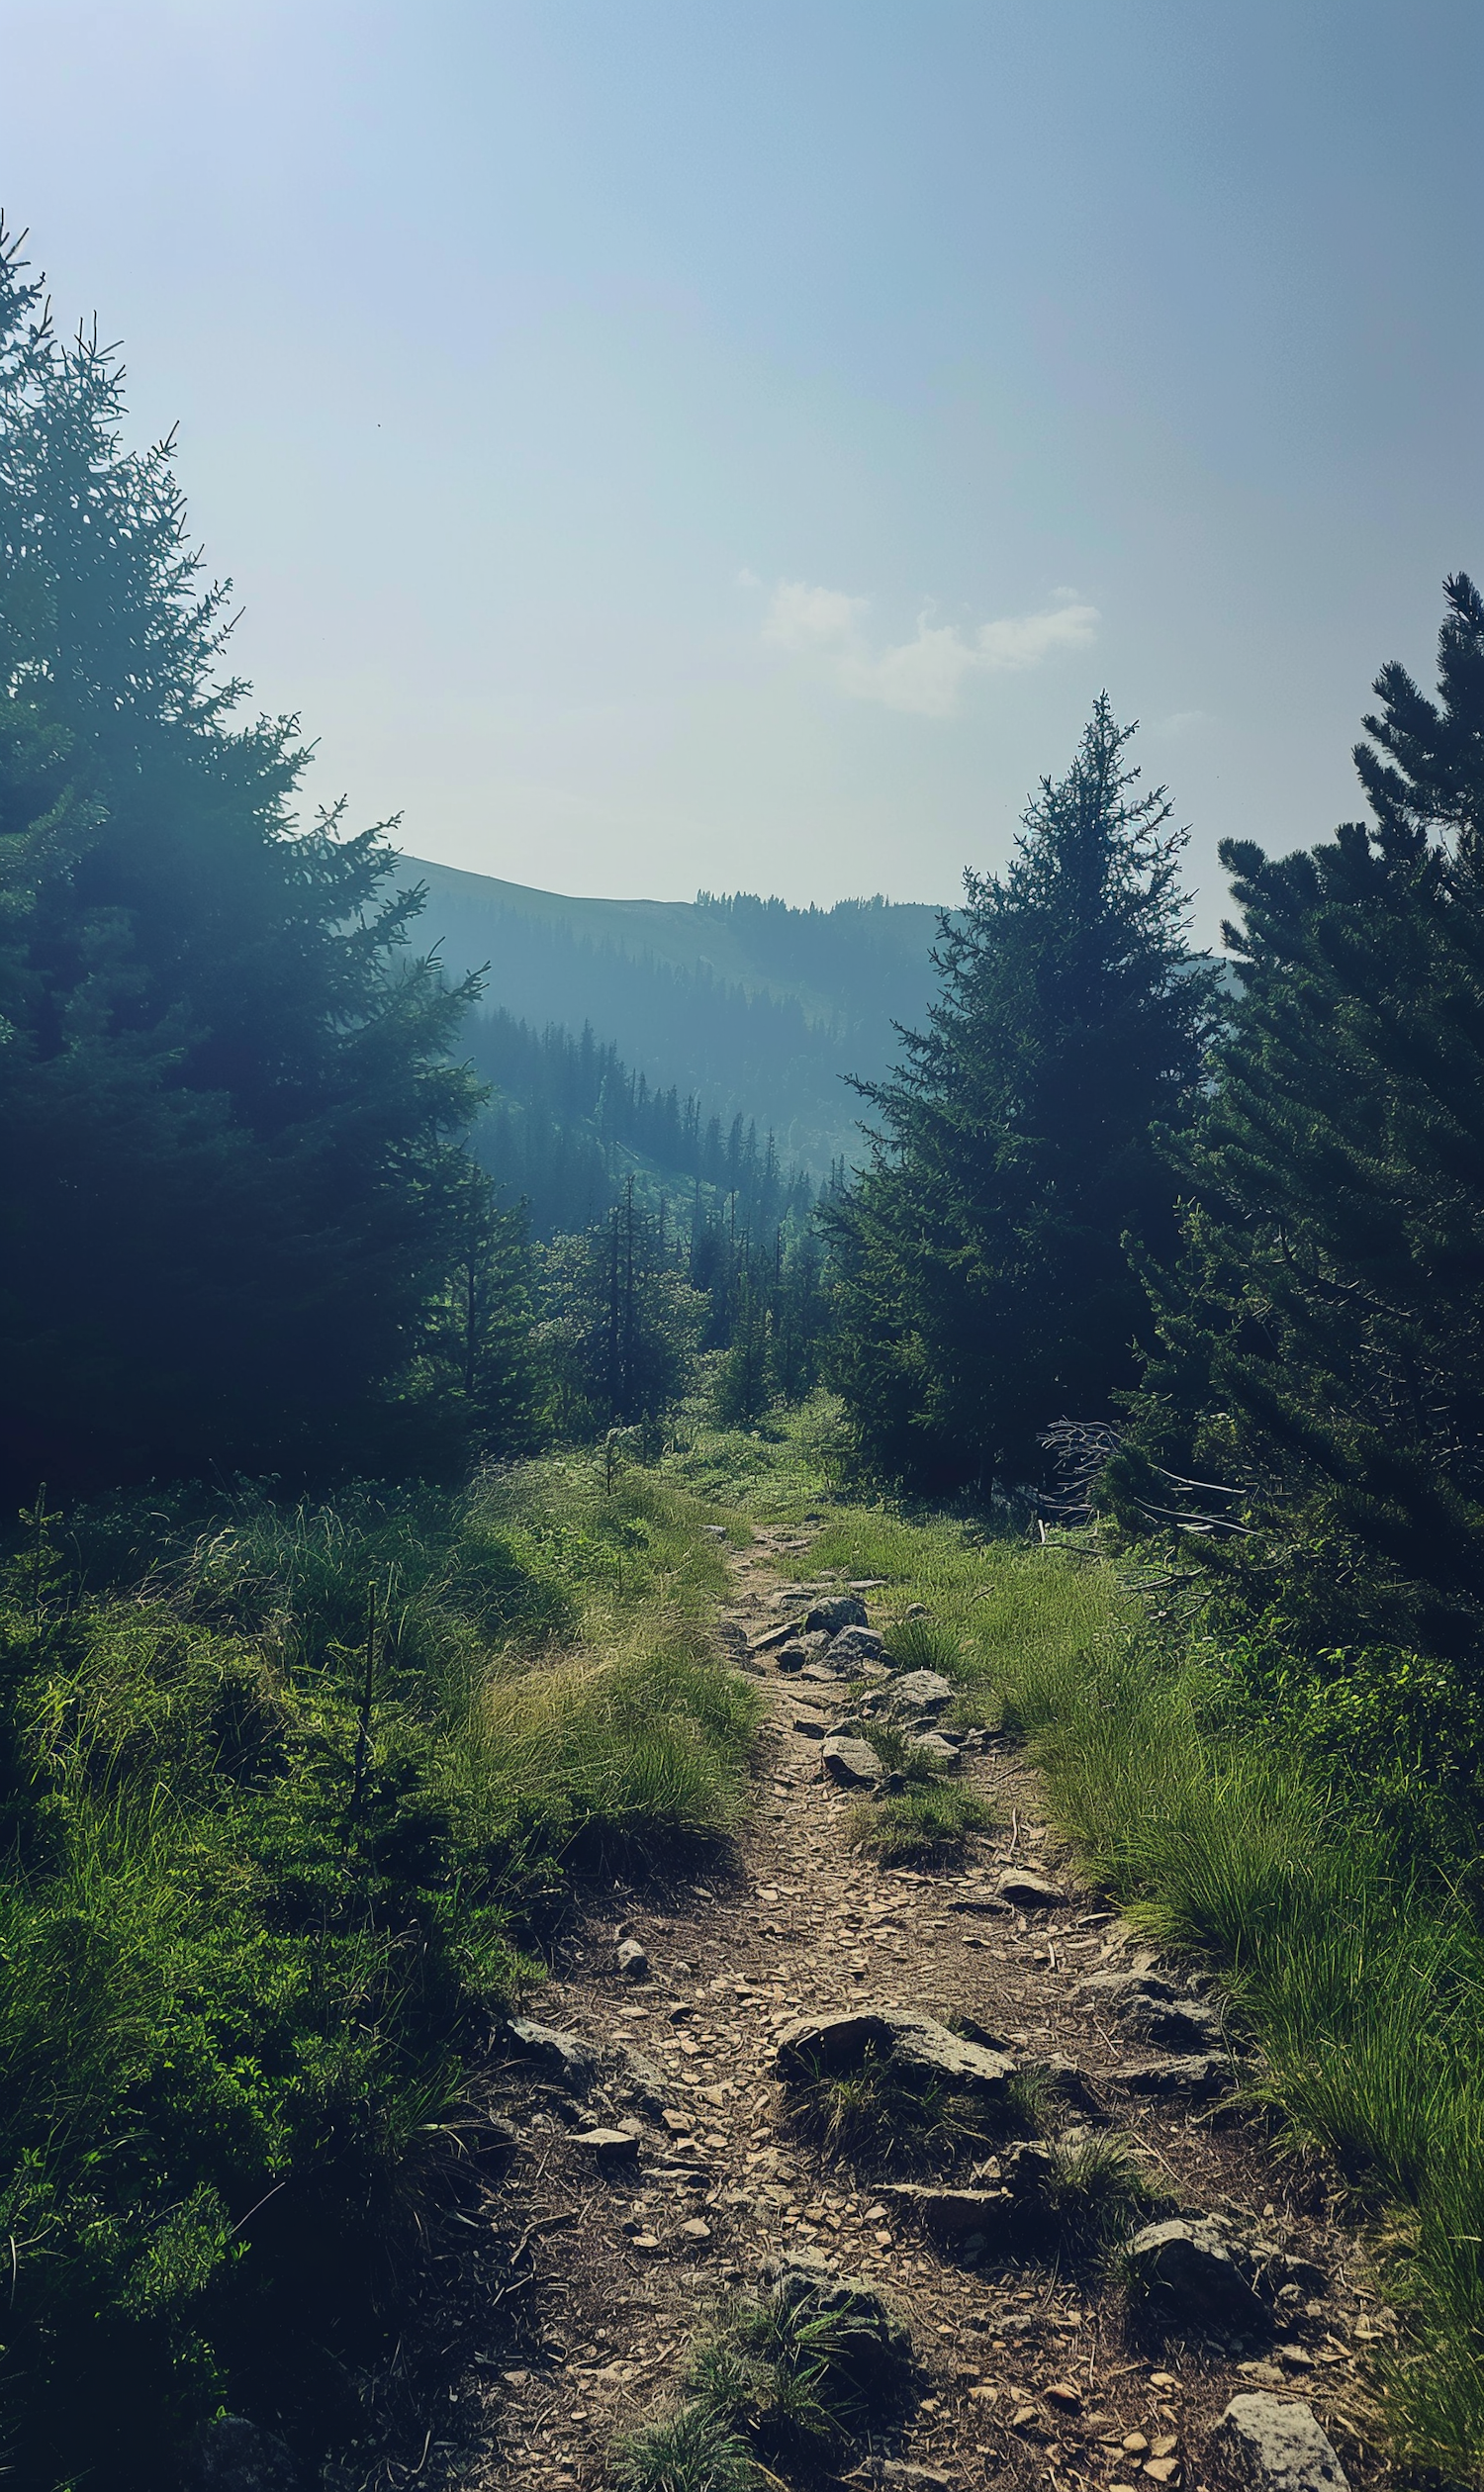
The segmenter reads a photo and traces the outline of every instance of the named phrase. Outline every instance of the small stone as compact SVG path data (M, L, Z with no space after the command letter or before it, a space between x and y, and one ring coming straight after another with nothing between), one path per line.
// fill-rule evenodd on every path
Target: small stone
M781 1646L776 1652L775 1661L778 1670L787 1674L801 1672L809 1657L807 1649L800 1642L790 1641Z
M1023 1910L1046 1910L1064 1905L1067 1899L1066 1893L1051 1882L1029 1871L1011 1869L1002 1874L997 1883L997 1892L1007 1902Z
M824 1739L821 1750L822 1767L829 1779L846 1788L871 1788L881 1780L882 1766L877 1752L864 1740L834 1736Z
M685 2221L680 2228L682 2235L688 2239L699 2242L708 2241L712 2238L711 2227L700 2217L693 2217Z
M1333 2446L1307 2403L1252 2391L1232 2399L1211 2436L1206 2449L1206 2472L1234 2492L1347 2492L1347 2481Z
M638 2137L626 2130L601 2127L577 2134L575 2143L593 2154L601 2164L608 2165L636 2160L638 2151Z
M1083 2401L1080 2391L1069 2381L1056 2381L1048 2385L1044 2392L1048 2401L1062 2410L1072 2413L1080 2411Z
M642 2232L633 2237L632 2246L635 2250L648 2255L658 2252L662 2246L659 2236L651 2232Z
M1019 2407L1011 2417L1011 2429L1022 2430L1027 2426L1035 2424L1039 2418L1036 2407L1032 2405Z
M506 2028L506 2037L517 2055L534 2063L543 2074L573 2092L586 2092L595 2080L599 2070L599 2055L577 2036L524 2018L511 2018Z
M932 1731L914 1738L909 1744L908 1756L923 1765L930 1766L937 1771L947 1773L959 1770L962 1762L957 1747L945 1738Z
M661 2113L661 2120L666 2129L677 2137L688 2134L692 2130L694 2123L690 2115L682 2111L666 2107Z
M1163 2457L1153 2457L1144 2464L1141 2470L1144 2476L1160 2485L1168 2485L1178 2481L1180 2474L1180 2462L1176 2456L1168 2455Z
M1150 2444L1147 2437L1143 2433L1135 2432L1124 2437L1121 2444L1123 2453L1143 2458L1149 2451Z
M649 1960L645 1948L635 1939L631 1937L621 1940L616 1951L617 1970L627 1979L637 1982L647 1980L650 1970Z
M1229 2087L1232 2077L1227 2063L1214 2055L1190 2055L1159 2060L1126 2063L1105 2073L1108 2080L1129 2091L1152 2097L1204 2099Z
M881 2460L880 2480L885 2483L917 2488L917 2492L951 2492L951 2478L941 2471L925 2464L897 2459Z
M1195 2319L1232 2333L1244 2333L1263 2321L1263 2307L1212 2225L1202 2222L1173 2219L1141 2229L1129 2244L1126 2257L1131 2281L1154 2304L1160 2306L1183 2325Z

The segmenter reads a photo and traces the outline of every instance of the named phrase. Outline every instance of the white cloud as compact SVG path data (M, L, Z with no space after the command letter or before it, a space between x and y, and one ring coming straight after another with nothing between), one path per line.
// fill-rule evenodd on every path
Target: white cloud
M1080 601L1063 602L1041 613L990 621L968 633L954 625L934 625L923 612L914 639L874 652L863 629L870 602L864 598L799 582L785 582L777 589L762 630L766 642L792 655L826 661L839 688L851 696L919 715L946 716L955 710L963 685L973 675L1021 671L1061 650L1087 645L1099 619L1097 608Z
M744 565L736 574L734 584L738 588L750 590L761 589L764 584L760 577L748 566Z

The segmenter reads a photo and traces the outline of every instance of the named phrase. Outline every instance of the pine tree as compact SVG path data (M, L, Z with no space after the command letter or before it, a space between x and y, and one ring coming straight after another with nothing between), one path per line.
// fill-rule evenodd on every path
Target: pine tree
M966 875L966 908L945 920L935 957L943 987L923 1034L903 1033L904 1063L887 1082L864 1089L881 1119L870 1169L825 1214L834 1242L839 1332L833 1368L869 1457L882 1470L938 1489L1025 1480L1038 1467L1038 1432L1061 1416L1098 1417L1135 1377L1134 1343L1150 1335L1150 1307L1123 1246L1126 1231L1158 1248L1174 1238L1174 1182L1155 1147L1154 1128L1188 1116L1211 1020L1217 973L1189 954L1177 865L1183 842L1163 787L1139 796L1125 753L1134 729L1117 726L1107 696L1100 697L1067 777L1041 783L1004 877Z
M1314 1646L1379 1633L1457 1653L1474 1651L1484 1630L1484 600L1464 575L1446 582L1436 704L1397 664L1383 669L1355 760L1375 820L1342 825L1332 841L1273 862L1250 841L1223 847L1244 923L1227 931L1243 990L1211 1102L1181 1161L1190 1209L1180 1265L1155 1278L1160 1304L1158 1347L1108 1485L1126 1519L1184 1513L1189 1546L1244 1579L1251 1599L1279 1603ZM1180 1488L1194 1474L1217 1493Z
M223 674L231 584L203 589L168 441L137 454L123 446L123 369L93 336L60 346L15 243L0 240L0 1160L5 1172L0 1237L0 1500L11 1506L42 1478L63 1489L209 1469L303 1473L352 1459L360 1468L454 1452L435 1405L405 1392L458 1252L471 1173L458 1138L477 1094L449 1055L466 999L405 949L417 895L389 889L395 855L376 830L344 837L338 813L299 830L291 806L308 754L293 719L237 721L245 687Z

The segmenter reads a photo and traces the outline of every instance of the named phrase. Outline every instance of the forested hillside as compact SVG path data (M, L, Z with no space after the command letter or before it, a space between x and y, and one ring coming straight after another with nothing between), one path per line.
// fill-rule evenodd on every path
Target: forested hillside
M845 899L829 909L789 907L778 899L700 894L695 903L573 899L407 857L405 871L426 888L418 939L435 946L451 979L487 969L487 1004L541 1032L552 1025L579 1039L587 1027L653 1089L696 1095L726 1130L737 1116L773 1138L781 1160L822 1178L836 1159L859 1155L859 1107L847 1079L883 1074L892 1059L894 1023L918 1021L933 986L929 953L938 932L938 911L927 905ZM482 1054L475 1015L473 1046Z

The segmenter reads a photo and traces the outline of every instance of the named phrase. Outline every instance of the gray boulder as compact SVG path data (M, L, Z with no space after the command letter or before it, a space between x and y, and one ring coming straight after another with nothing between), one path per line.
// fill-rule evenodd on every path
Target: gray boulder
M876 1750L864 1740L836 1734L824 1740L821 1747L822 1770L828 1778L845 1788L872 1788L881 1781L883 1769Z
M1192 2327L1208 2324L1226 2334L1248 2334L1265 2322L1265 2308L1213 2226L1200 2220L1172 2219L1143 2228L1127 2246L1126 2266L1132 2285L1169 2321Z
M648 1979L650 1968L648 1956L641 1943L631 1937L627 1937L620 1942L616 1951L616 1962L618 1971L631 1981L640 1982Z
M1216 2481L1236 2492L1347 2492L1347 2481L1331 2442L1308 2404L1263 2392L1250 2392L1233 2397L1206 2445L1205 2471Z
M831 1639L830 1660L841 1662L881 1661L884 1652L884 1641L880 1633L865 1625L851 1625L844 1628Z
M959 2036L928 2015L908 2010L871 2010L830 2016L806 2016L795 2020L779 2035L776 2060L777 2073L786 2082L807 2080L817 2072L836 2074L862 2065L870 2054L885 2058L910 2081L944 2080L988 2102L1003 2103L1017 2064L1009 2055Z
M599 2053L577 2036L527 2019L511 2018L505 2029L505 2037L517 2055L532 2065L544 2077L573 2092L586 2093L595 2081L601 2065Z
M1224 2042L1220 2015L1208 2005L1192 1999L1165 2000L1135 1993L1120 2009L1118 2019L1122 2032L1132 2040L1179 2053L1209 2053L1220 2051Z
M937 1714L953 1701L954 1690L950 1681L939 1672L924 1668L907 1672L889 1682L883 1692L891 1711L904 1714Z
M1078 1984L1077 1996L1095 2003L1109 2002L1114 2005L1139 1997L1172 2002L1182 1995L1173 1981L1159 1973L1122 1968L1109 1970L1091 1976Z
M1065 1905L1067 1899L1064 1891L1045 1878L1031 1871L1012 1869L1004 1873L997 1882L997 1892L1007 1902L1023 1910L1047 1910Z
M851 1626L865 1628L869 1621L865 1603L857 1595L845 1593L816 1602L804 1618L805 1631L820 1631L831 1637Z

